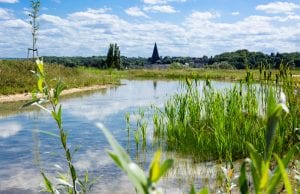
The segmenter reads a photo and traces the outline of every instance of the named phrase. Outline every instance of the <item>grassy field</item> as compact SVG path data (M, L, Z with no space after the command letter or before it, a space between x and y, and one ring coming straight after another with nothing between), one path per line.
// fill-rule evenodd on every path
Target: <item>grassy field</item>
M0 60L0 94L11 94L31 92L34 88L36 81L35 77L31 71L36 69L36 64L30 61L22 61ZM50 78L54 78L61 79L65 84L69 88L74 88L102 84L119 83L119 79L112 75L107 71L94 70L82 68L71 68L58 65L45 65L45 69L48 74L47 74Z
M77 67L79 68L71 68L58 65L54 65L44 64L49 77L54 78L60 78L66 84L67 88L74 88L95 85L113 83L119 83L120 79L182 79L188 77L188 78L207 79L205 78L211 79L231 81L236 81L244 79L246 74L246 70L234 70L212 69L194 69L190 68L178 69L137 69L120 71L114 70L102 70L91 68ZM35 64L30 61L12 60L0 60L0 94L11 94L31 92L33 90L35 83L35 78L30 70L35 70ZM250 70L253 74L254 79L258 80L260 75L258 70ZM291 72L296 75L300 75L300 70L295 70ZM271 70L271 73L274 79L277 70ZM295 76L294 80L300 83L300 76Z
M152 78L157 79L174 79L187 78L185 77L192 78L199 78L206 79L204 78L220 80L234 81L238 81L244 79L246 75L247 71L245 70L236 70L216 69L212 69L187 68L183 69L136 69L118 72L117 75L127 79L148 79ZM292 70L292 74L297 75L294 79L300 84L300 70ZM259 70L249 70L253 75L255 80L259 80L260 75ZM274 77L278 70L270 70L270 71Z

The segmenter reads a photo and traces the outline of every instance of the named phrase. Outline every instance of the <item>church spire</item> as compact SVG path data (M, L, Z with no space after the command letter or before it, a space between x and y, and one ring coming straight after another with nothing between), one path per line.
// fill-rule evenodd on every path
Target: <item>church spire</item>
M160 60L159 54L158 51L156 41L155 43L152 56L151 61L152 64L156 63L159 59Z

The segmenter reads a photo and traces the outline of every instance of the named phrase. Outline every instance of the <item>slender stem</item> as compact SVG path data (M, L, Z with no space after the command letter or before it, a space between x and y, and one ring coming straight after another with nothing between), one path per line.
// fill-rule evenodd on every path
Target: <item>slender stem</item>
M64 143L64 139L63 137L67 136L66 135L64 130L62 126L56 118L56 123L59 129L60 135L61 144L64 150L67 162L68 162L69 171L71 176L73 188L73 194L76 194L76 177L73 177L72 172L74 170L75 170L73 166L72 165L72 158L69 150L67 147L67 141L66 139ZM52 108L52 112L57 115L57 104L53 102L53 99L50 91L48 89L46 93L46 94ZM49 86L47 82L45 80L45 87L48 88L50 88L47 86ZM60 121L61 119L61 115L59 119ZM75 172L76 174L76 171Z

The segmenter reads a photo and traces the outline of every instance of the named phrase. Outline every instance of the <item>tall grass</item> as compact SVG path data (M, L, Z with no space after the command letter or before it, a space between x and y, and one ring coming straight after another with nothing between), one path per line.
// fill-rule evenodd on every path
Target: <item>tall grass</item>
M35 84L35 80L32 76L31 71L36 69L35 63L31 61L21 60L0 60L0 94L7 94L24 93L31 92L34 88ZM109 71L102 71L93 69L83 68L73 68L61 66L62 65L45 64L45 70L47 73L48 78L60 78L65 84L67 88L75 88L79 87L95 85L100 84L119 83L119 79L112 75L107 72ZM53 88L55 85L55 81L49 83Z
M279 95L282 91L286 93L291 113L285 118L285 122L279 122L279 127L278 131L280 135L276 136L274 152L282 154L297 141L294 134L299 122L299 107L296 90L293 86L292 79L282 69L279 74L277 85L271 85L272 79L261 79L261 85L253 83L253 75L249 72L246 77L245 82L241 82L233 87L222 91L218 91L212 87L209 81L206 81L201 91L199 89L199 82L188 80L182 84L183 92L172 96L165 104L164 109L160 112L156 112L153 117L154 129L154 133L157 138L165 143L168 150L175 150L193 156L199 160L209 160L230 161L248 156L248 150L245 142L249 142L257 148L260 153L265 149L265 127L267 123L266 117L275 106Z

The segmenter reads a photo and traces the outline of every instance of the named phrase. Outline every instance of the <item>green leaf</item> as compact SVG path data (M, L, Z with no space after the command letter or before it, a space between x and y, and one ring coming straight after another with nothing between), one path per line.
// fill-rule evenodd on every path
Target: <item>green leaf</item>
M174 161L171 159L167 159L167 161L166 159L160 167L160 174L158 178L158 179L165 175L166 172L167 174L167 172L173 165Z
M267 125L266 138L266 144L265 157L265 161L268 160L270 160L271 154L272 156L273 144L273 140L275 135L276 129L280 119L280 115L283 109L283 105L282 104L278 104L272 113L269 117Z
M73 188L72 184L63 179L59 178L57 178L58 182L62 185L67 186L71 188Z
M280 181L281 177L280 169L279 166L277 166L270 181L268 189L268 193L274 193L274 191L276 188L276 187ZM287 167L290 161L293 157L297 149L297 145L299 144L297 144L293 146L284 157L283 156L282 162L285 168Z
M85 181L84 179L85 183L87 183L89 182L89 174L87 170L85 173Z
M189 193L190 194L196 194L196 192L193 184L192 187Z
M50 193L54 194L54 190L52 184L48 179L44 173L42 171L41 173L42 175L44 180L44 184L46 188L46 191Z
M56 116L57 120L57 123L60 129L62 126L62 106L60 105L56 115L57 117Z
M68 161L71 161L72 159L71 154L69 149L67 149L66 152L66 157Z
M258 176L259 175L261 174L259 173L261 168L262 161L262 157L260 155L251 143L247 142L246 141L246 145L250 154L251 162L253 163L253 167L254 166Z
M110 151L107 151L107 152L111 158L112 158L115 163L120 169L124 170L124 166L123 168L121 161L120 163L120 160L117 155Z
M97 123L96 126L100 129L101 129L104 134L105 135L113 150L109 152L112 159L116 162L117 166L121 167L121 168L128 176L130 180L134 185L137 190L137 193L145 193L147 184L147 179L144 173L135 163L131 162L130 158L126 152L119 144L111 134L101 123Z
M52 136L58 138L60 138L60 136L58 136L58 135L48 131L41 130L37 130L38 132L44 134Z
M43 92L43 87L44 79L43 78L39 78L37 84L39 92Z
M264 190L268 185L267 186L269 179L269 163L268 161L266 162L263 161L262 163L262 167L261 172L262 172L260 182L260 190Z
M77 178L76 171L73 165L71 164L70 163L70 168L72 179L72 180L76 180Z
M38 72L43 75L44 75L44 68L43 61L42 61L38 59L37 58L36 63L38 68Z
M239 185L241 194L249 194L249 190L248 185L246 171L246 162L244 161L241 167L239 179Z
M209 194L209 192L208 188L203 188L205 189L201 189L198 193L199 194Z
M36 99L31 101L27 103L25 103L25 104L20 107L23 108L33 105L35 103L39 102L40 100L41 99Z
M100 129L101 129L104 134L106 137L106 138L110 144L112 148L114 153L119 157L121 163L129 164L131 161L130 157L129 156L126 152L119 144L111 134L101 123L97 123L96 126Z
M151 181L154 182L155 182L159 179L160 175L160 164L161 152L159 149L155 154L152 161L150 168L150 172L149 176Z
M58 176L58 178L62 179L66 181L68 181L68 179L67 175L65 175L59 172L57 172Z
M288 175L285 169L285 166L282 161L277 154L274 154L274 156L277 161L281 174L282 175L285 186L285 188L288 194L292 194L293 193L292 191L292 187L288 177Z
M251 160L251 172L253 179L254 187L256 192L260 191L259 190L259 187L261 175L260 171L261 169L262 158L258 153L257 151L251 143L247 142L246 143L247 147L249 151Z

